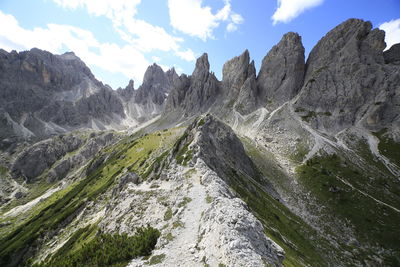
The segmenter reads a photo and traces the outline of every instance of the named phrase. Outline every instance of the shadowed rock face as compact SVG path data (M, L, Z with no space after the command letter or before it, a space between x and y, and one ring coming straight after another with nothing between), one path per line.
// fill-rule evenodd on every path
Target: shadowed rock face
M190 86L186 94L185 100L183 103L184 108L187 115L195 114L199 111L204 112L208 110L210 106L214 103L215 97L219 94L220 86L218 81L213 73L210 73L210 67L207 54L203 54L196 62L196 66L194 71L190 79Z
M148 67L145 73L142 85L136 90L133 89L133 83L130 87L131 82L125 89L117 89L118 93L124 100L124 107L126 115L133 120L137 121L140 123L153 118L158 115L164 110L166 98L170 91L173 84L174 75L177 75L174 69L164 72L161 67L154 63L154 64Z
M154 63L154 64L148 67L145 73L142 85L138 89L135 98L135 102L143 104L149 101L159 105L163 105L166 95L164 95L170 91L170 82L167 76L164 72L161 67Z
M156 116L162 112L165 100L176 74L173 69L165 73L158 65L154 64L147 69L142 85L135 91L132 79L125 89L112 90L108 85L104 85L96 79L87 66L72 52L61 55L55 55L35 48L28 51L18 53L14 51L10 53L0 49L0 124L2 129L0 133L1 139L17 139L21 138L26 139L40 140L55 134L63 133L80 128L104 129L111 128L121 129L129 125L125 120L132 122L143 122Z
M400 44L396 44L391 47L391 48L384 52L384 58L386 63L390 63L400 65Z
M0 109L5 119L3 124L9 133L3 137L32 137L39 139L54 134L64 132L76 127L89 126L91 119L99 120L103 124L110 124L114 115L122 119L125 115L122 104L116 93L110 88L97 81L85 64L72 52L61 55L55 55L35 48L31 50L19 53L15 52L8 53L4 50L0 51Z
M263 60L260 71L257 77L257 85L259 89L260 101L263 105L269 104L276 107L293 98L301 88L303 84L304 73L305 69L304 54L304 48L302 44L301 38L297 33L289 32L282 37L281 41L270 50Z
M163 113L166 114L175 110L179 109L185 99L186 93L190 85L190 78L185 74L181 74L179 77L176 73L175 70L171 70L167 72L171 85L171 90L166 100L165 108Z
M257 103L257 91L254 61L250 62L250 58L248 50L245 50L241 55L230 60L223 65L223 77L222 84L225 107L231 108L232 107L240 113L245 114L255 110Z
M191 76L182 75L179 77L175 76L173 80L173 86L170 95L167 100L166 109L164 113L169 112L179 112L186 116L189 116L205 112L213 105L217 97L220 93L220 85L214 74L210 72L210 66L208 60L208 56L205 52L201 57L197 59L195 68Z
M284 35L279 43L272 48L263 60L258 76L256 78L254 65L247 50L224 64L221 84L209 72L209 66L206 54L197 60L195 72L189 77L190 86L185 85L172 88L165 114L171 111L178 110L185 114L192 115L210 111L223 117L235 110L243 115L250 113L261 107L266 107L270 110L296 98L294 109L301 117L305 117L313 127L329 132L335 133L347 127L358 124L377 130L384 127L398 124L400 111L399 82L399 73L398 68L400 56L399 45L395 45L385 53L384 32L378 29L372 29L372 23L357 19L349 19L336 27L320 40L312 50L305 65L304 58L304 49L300 36L296 33L290 32Z

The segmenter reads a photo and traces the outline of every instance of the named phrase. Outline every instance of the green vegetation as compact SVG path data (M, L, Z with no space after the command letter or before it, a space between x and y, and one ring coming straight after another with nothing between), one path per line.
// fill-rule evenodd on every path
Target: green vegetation
M161 263L165 258L165 254L161 254L159 255L155 255L151 257L149 261L149 265L153 265Z
M204 118L201 118L198 122L197 126L201 126L205 124L205 122Z
M173 153L175 156L176 162L184 166L187 166L188 162L192 159L193 155L193 151L189 149L189 146L193 138L188 131L185 131L184 133L176 142L173 149Z
M304 159L307 154L308 154L309 150L308 146L304 143L302 142L300 142L296 144L296 148L294 152L295 153L290 154L289 157L292 161L299 162L301 163Z
M81 228L74 233L62 247L58 249L54 255L51 257L54 259L63 257L82 247L83 244L93 239L95 236L98 230L97 225L92 226L88 225L87 227Z
M184 177L188 179L192 177L192 176L196 174L196 169L192 168L190 169L185 173Z
M61 253L58 253L47 262L35 265L39 267L44 266L64 267L71 266L121 266L125 265L133 258L140 256L149 256L154 248L160 235L158 230L148 226L148 227L137 228L135 235L130 237L125 234L109 234L99 233L94 238L77 250L71 252L71 248L77 237L83 234L87 231L87 228L82 229L77 231L65 245L60 249Z
M207 193L205 200L207 201L205 202L209 204L212 203L213 199L210 195L209 195Z
M323 112L319 112L311 111L305 109L301 107L297 107L295 110L296 113L300 113L307 112L306 114L301 116L301 118L305 121L310 122L311 119L317 116L331 116L332 114L331 112L327 111ZM316 80L312 79L308 82L312 82Z
M173 214L172 215L172 210L169 206L167 210L164 214L164 221L167 221L171 219Z
M233 171L231 171L231 186L235 191L247 204L257 217L263 224L266 235L270 237L282 247L286 253L285 255L284 266L302 266L306 265L317 266L326 266L327 262L321 255L325 254L320 250L329 251L327 241L320 239L315 231L277 200L274 199L257 184Z
M172 228L174 229L179 228L177 227L184 228L184 225L182 221L178 220L174 222L173 221Z
M186 206L188 203L192 201L193 200L189 197L184 197L183 199L178 205L179 208L182 207Z
M378 148L381 154L385 156L399 167L400 167L400 143L394 141L392 138L385 136L385 132L388 130L384 129L380 131L375 133L375 136L377 136L379 140Z
M171 234L173 233L168 232L170 233L168 233L165 235L165 239L169 242L173 240L175 237Z
M398 238L400 231L398 224L400 220L400 214L389 207L378 202L367 195L371 195L377 199L387 203L391 200L391 195L388 190L381 187L387 185L392 185L391 190L394 196L393 202L398 204L398 197L400 194L400 188L399 184L376 171L374 177L370 178L368 169L361 169L350 162L334 154L317 157L309 160L304 164L298 167L296 171L300 181L317 199L317 200L329 209L326 213L335 215L354 226L354 230L358 240L364 243L377 244L389 250L393 250L397 251L397 257L400 257L400 241ZM372 259L374 251L366 251L358 250L353 253L353 257L362 260L367 260L370 256ZM379 194L380 189L385 193ZM378 194L375 193L377 187Z
M189 144L187 144L180 150L179 151L177 155L176 154L176 159L177 163L183 165L183 166L187 166L187 163L192 159L193 155L193 151L189 149L188 148Z
M146 171L146 164L139 165L144 160L150 160L150 158L156 158L166 150L171 148L181 130L178 128L165 132L149 134L137 139L127 137L114 146L104 149L92 162L100 162L97 167L90 171L84 179L78 181L66 188L57 192L42 202L38 203L26 217L19 217L15 224L12 224L7 230L3 230L0 240L0 266L5 266L17 258L17 264L22 265L28 259L21 256L28 248L41 246L40 240L49 233L57 233L59 229L70 223L79 213L85 206L88 201L95 201L114 185L119 174L126 168L139 174L140 175ZM104 158L108 160L100 160Z
M8 171L7 167L0 165L0 175L5 175Z
M327 266L332 255L337 255L337 249L330 244L324 237L320 235L311 227L299 217L294 214L279 201L271 197L262 187L270 183L263 177L257 184L232 169L231 174L232 181L231 186L237 193L248 205L251 210L262 223L264 227L265 234L272 239L285 250L285 258L283 262L283 266ZM294 193L289 189L292 188L291 181L282 170L278 163L275 159L273 154L264 148L255 146L249 138L240 138L244 145L246 152L262 173L266 177L273 183L275 187L283 191L287 190L288 195Z

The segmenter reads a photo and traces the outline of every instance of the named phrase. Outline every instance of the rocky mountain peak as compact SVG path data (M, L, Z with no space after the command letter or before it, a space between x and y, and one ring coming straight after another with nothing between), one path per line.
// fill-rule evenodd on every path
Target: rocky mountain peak
M163 105L166 95L164 95L170 91L170 83L165 72L163 71L161 67L155 63L148 67L144 75L143 81L142 85L138 89L135 98L135 103L146 104L146 103L150 104L151 102L158 105Z
M257 83L260 93L260 100L263 105L268 104L274 106L278 106L291 99L295 96L302 86L305 67L304 56L304 48L302 44L301 38L297 33L289 32L284 35L278 44L273 47L264 58L257 79Z
M396 88L396 71L387 69L397 67L385 65L383 51L385 47L384 32L378 29L372 29L372 23L357 19L349 19L326 34L312 50L307 61L304 85L295 104L297 110L307 112L306 117L312 115L309 119L313 126L329 132L335 132L360 122L371 127L379 127L383 117L394 119L392 115L383 115L386 105L377 105L373 103L381 103L386 99L394 99ZM389 105L394 108L397 105Z
M143 85L145 86L156 87L164 92L168 90L167 86L160 86L163 84L167 83L167 80L166 75L160 66L155 63L154 63L148 67L144 75L143 81Z
M358 19L349 19L337 26L326 34L311 51L307 61L307 69L305 83L315 71L329 64L336 64L338 61L342 64L350 64L358 62L371 64L372 63L384 63L383 50L386 46L384 40L384 31L377 29L372 30L372 26L371 22Z
M225 94L229 97L227 98L237 97L239 92L240 88L248 77L249 75L249 70L252 67L249 65L250 59L249 51L246 49L241 55L233 58L226 62L223 66L223 70L222 72L223 76L222 83L224 88Z
M134 90L134 80L131 79L125 89L128 90Z
M192 75L194 78L195 79L205 79L208 75L210 69L210 65L208 59L208 55L209 54L205 53L203 55L196 60L196 63L195 68L192 74Z
M390 63L400 65L400 43L396 44L394 44L391 48L386 51L384 51L384 58L386 63Z

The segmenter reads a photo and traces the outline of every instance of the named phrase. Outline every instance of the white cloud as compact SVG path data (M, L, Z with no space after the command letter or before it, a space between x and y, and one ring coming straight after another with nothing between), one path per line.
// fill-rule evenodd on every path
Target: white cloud
M229 32L233 32L237 30L239 28L235 25L237 24L231 23L230 22L227 26L227 31Z
M230 22L227 26L227 31L230 32L236 31L238 28L237 24L242 24L244 20L242 16L240 14L232 13L231 18L232 22Z
M224 6L214 14L209 6L202 6L202 0L168 0L168 4L170 20L171 25L173 28L191 36L195 36L205 41L209 38L214 38L213 33L214 29L220 25L220 22L228 22L227 31L233 31L237 29L237 25L243 22L243 18L238 14L232 12L231 7L230 0L224 0Z
M323 3L324 0L278 0L278 7L277 9L271 18L273 21L273 25L277 24L279 22L287 23L289 22L298 16L306 10L317 6Z
M385 35L386 49L388 49L393 45L397 43L400 43L400 18L398 19L389 21L389 22L382 23L379 27L380 29L385 31L386 34Z
M181 58L185 60L190 62L195 61L196 58L194 52L190 49L185 50L187 51L177 51L176 54Z
M232 22L235 24L242 24L244 20L242 16L241 15L236 13L232 13L231 18Z
M152 56L152 60L153 62L157 62L161 61L161 58L156 56Z
M129 45L122 46L112 43L100 43L93 35L90 31L67 25L48 24L46 28L35 28L32 30L28 30L21 27L16 19L11 15L7 15L0 11L0 25L7 25L7 27L0 27L0 46L6 50L26 50L35 47L46 50L53 53L60 53L66 48L72 51L86 63L114 73L121 73L128 78L134 78L136 82L141 82L144 73L149 63L140 51ZM92 50L98 51L97 53Z
M75 9L80 8L85 8L92 16L104 16L111 20L116 31L122 39L132 45L138 50L147 53L154 51L154 50L166 52L173 51L176 53L186 53L181 49L181 44L185 40L171 35L166 32L164 28L157 26L155 26L143 20L136 19L137 7L140 4L141 0L95 0L52 0L55 2L65 8Z

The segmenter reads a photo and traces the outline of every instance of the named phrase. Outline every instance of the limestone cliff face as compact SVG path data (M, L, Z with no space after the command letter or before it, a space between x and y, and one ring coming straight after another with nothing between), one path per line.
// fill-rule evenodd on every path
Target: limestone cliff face
M304 56L304 48L302 44L301 38L297 33L289 32L282 37L281 41L270 50L263 60L260 71L257 77L257 82L260 92L260 102L264 105L276 107L293 98L300 90L303 84L305 67Z
M206 53L197 59L195 68L191 76L187 77L184 75L178 78L176 76L174 85L166 105L166 112L173 112L175 111L181 113L186 116L189 116L206 112L215 102L216 98L220 93L220 83L212 72L210 72L210 67L207 54Z
M173 85L173 80L176 73L174 69L164 72L161 67L154 63L153 65L149 66L145 72L142 85L136 90L133 87L133 82L130 82L126 88L117 90L118 94L123 98L124 109L127 116L132 120L141 123L153 118L160 114L163 110L165 105L165 101Z
M240 113L245 114L255 110L257 105L258 92L256 82L256 72L254 64L254 60L250 62L250 56L248 50L246 50L239 56L233 58L224 64L223 69L223 77L222 81L223 97L225 105L228 109L232 107Z
M350 19L331 30L325 37L321 39L311 52L307 61L304 85L295 104L297 111L308 113L311 123L314 127L336 132L355 124L360 123L368 127L380 127L384 124L390 124L398 120L398 106L394 103L398 103L399 81L398 66L386 64L383 53L385 47L384 32L378 29L372 29L371 23L356 19ZM393 57L387 56L389 63Z

